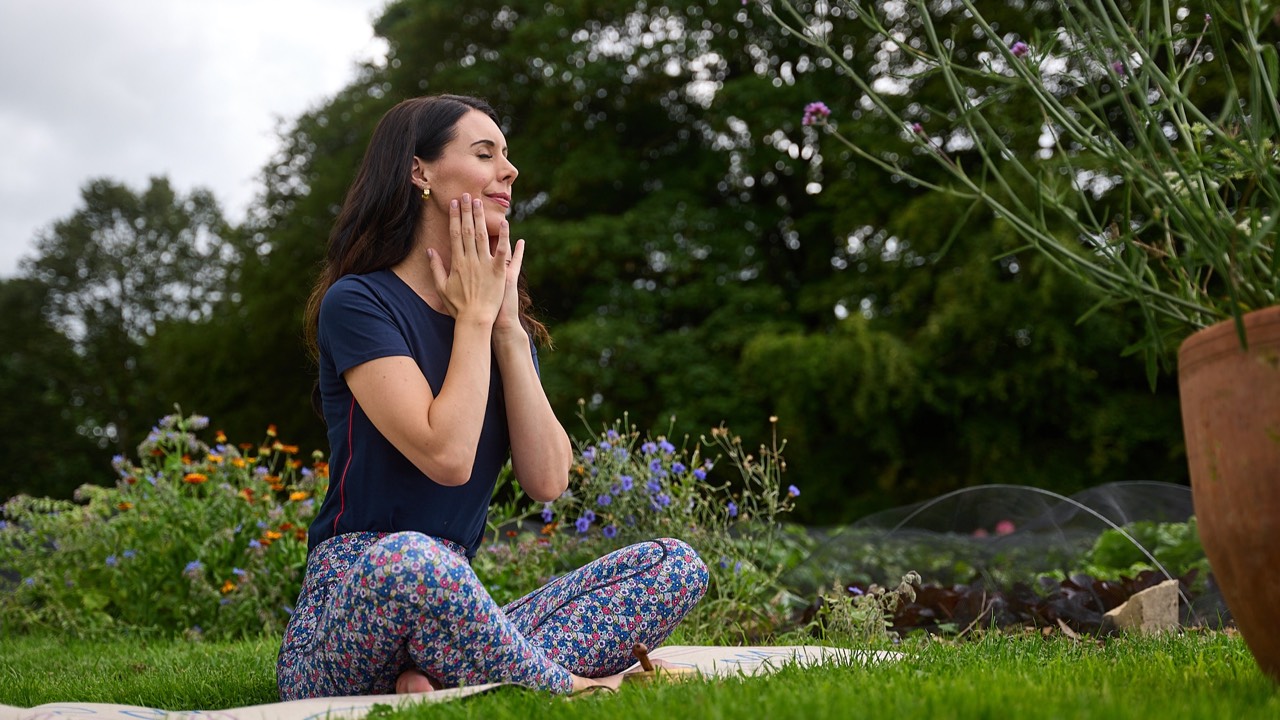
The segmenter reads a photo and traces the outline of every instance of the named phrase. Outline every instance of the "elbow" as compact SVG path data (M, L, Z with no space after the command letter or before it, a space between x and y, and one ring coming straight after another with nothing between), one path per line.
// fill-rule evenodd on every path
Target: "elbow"
M526 494L534 501L544 503L551 502L559 498L568 487L568 479L566 475L563 482L553 483L549 483L531 488L526 490Z
M472 476L474 464L474 457L457 457L425 458L415 464L430 480L440 485L448 487L457 487L467 484Z

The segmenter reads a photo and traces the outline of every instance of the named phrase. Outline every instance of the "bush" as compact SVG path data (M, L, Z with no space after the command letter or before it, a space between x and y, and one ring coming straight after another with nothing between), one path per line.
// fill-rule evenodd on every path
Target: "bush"
M327 487L328 472L321 453L314 453L309 465L298 459L298 448L279 442L273 425L262 442L231 445L219 431L212 447L196 436L208 426L207 417L165 416L139 447L138 465L120 456L113 461L118 477L113 487L83 485L73 502L17 495L4 504L0 524L0 625L6 633L45 629L85 636L106 631L236 637L282 631L299 591L306 552L306 530Z

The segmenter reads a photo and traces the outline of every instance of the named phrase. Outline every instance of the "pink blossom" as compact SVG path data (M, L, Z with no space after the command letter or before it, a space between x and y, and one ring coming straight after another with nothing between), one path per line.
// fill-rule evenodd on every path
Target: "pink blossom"
M995 527L995 534L1001 536L1013 533L1016 529L1015 524L1011 521L1006 519L998 522Z
M815 101L805 106L802 121L802 125L812 125L816 123L820 120L824 120L831 115L831 110L822 101Z
M1014 43L1010 48L1011 53L1017 58L1021 58L1025 56L1029 53L1029 47L1026 43L1019 41Z

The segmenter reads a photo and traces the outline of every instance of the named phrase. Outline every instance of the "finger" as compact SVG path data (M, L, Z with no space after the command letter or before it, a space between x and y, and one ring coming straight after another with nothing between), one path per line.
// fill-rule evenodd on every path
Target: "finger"
M510 265L511 255L511 247L509 229L509 223L505 218L500 221L499 230L496 241L493 245L494 255L495 259L503 261L505 265Z
M463 255L462 229L462 219L459 200L453 199L450 203L450 214L449 227L450 241L452 257L461 259Z
M461 226L461 241L464 254L475 255L476 251L475 240L475 226L473 201L469 193L465 193L462 197L460 222Z
M526 242L522 239L517 240L509 263L508 270L509 277L518 278L521 271Z
M437 252L433 249L428 249L429 268L437 288L443 289L447 286L448 276L444 269L442 260Z
M473 239L475 251L479 257L492 257L489 245L489 237L481 198L477 198L472 201L472 221Z

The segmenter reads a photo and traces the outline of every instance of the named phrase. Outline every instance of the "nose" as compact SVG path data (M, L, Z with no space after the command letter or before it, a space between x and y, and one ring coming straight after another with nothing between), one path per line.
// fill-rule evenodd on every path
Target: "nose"
M519 174L519 170L508 158L504 157L505 165L500 174L500 178L505 182L509 183L513 183Z

